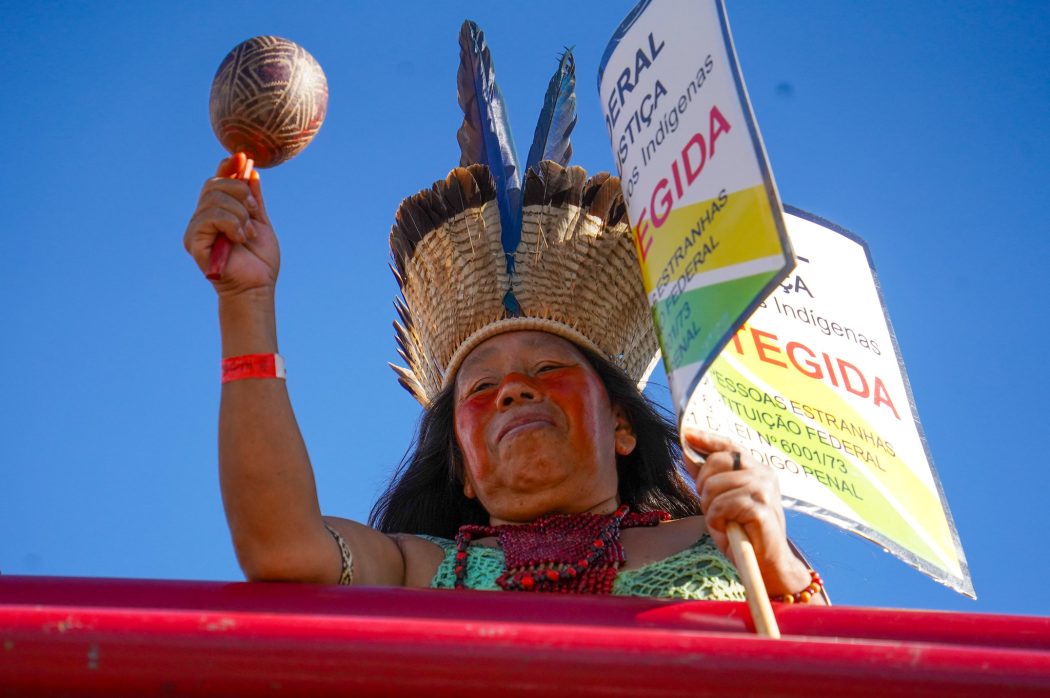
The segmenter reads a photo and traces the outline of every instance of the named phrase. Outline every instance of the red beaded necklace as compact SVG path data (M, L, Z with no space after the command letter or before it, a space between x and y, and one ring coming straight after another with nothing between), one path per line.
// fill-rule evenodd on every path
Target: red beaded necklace
M625 503L612 514L602 515L588 513L545 516L531 523L498 526L466 525L461 527L456 537L455 588L465 588L468 547L472 539L489 536L497 536L505 556L505 572L495 581L503 590L601 594L610 594L618 570L625 561L620 535L621 529L640 526L653 526L672 517L665 511L640 513L631 512Z

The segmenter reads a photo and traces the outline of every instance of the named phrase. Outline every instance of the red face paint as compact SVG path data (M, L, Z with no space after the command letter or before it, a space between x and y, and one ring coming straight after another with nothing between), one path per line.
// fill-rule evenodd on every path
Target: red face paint
M581 352L569 341L543 332L511 332L491 338L474 349L464 362L456 379L455 434L464 457L468 496L476 496L495 521L527 521L548 513L572 513L591 510L607 501L615 502L617 487L615 444L616 417L601 379Z

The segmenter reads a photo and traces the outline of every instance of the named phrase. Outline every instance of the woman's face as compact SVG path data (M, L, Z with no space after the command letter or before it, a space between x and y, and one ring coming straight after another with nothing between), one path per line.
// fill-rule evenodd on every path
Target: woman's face
M525 522L550 513L577 513L583 511L612 511L617 505L616 455L632 452L635 438L621 409L611 405L602 381L583 354L569 341L544 332L518 331L495 336L476 347L463 362L455 381L455 435L465 460L465 495L479 500L489 514L493 524Z

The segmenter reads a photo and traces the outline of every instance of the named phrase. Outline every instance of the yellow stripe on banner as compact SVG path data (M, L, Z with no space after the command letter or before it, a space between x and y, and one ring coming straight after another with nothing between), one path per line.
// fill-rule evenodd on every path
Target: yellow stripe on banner
M785 415L804 425L802 434L776 433L777 442L807 440L810 445L837 452L867 480L880 483L880 487L911 520L919 525L939 562L946 562L959 575L961 570L953 539L937 493L933 491L900 459L892 442L886 441L849 402L862 398L845 395L841 385L833 388L829 374L836 363L820 354L814 358L798 349L789 357L785 344L776 336L745 324L734 341L729 343L712 370L731 369L724 359L738 361L755 377L781 394L791 396L794 402L786 404ZM928 559L930 555L916 548L915 532L909 530L896 515L881 508L871 499L859 502L845 497L844 501L872 527ZM907 397L884 394L892 403L881 401L874 408L888 411L897 410L900 419L911 419ZM878 377L868 375L869 387ZM796 360L810 375L795 367ZM839 385L843 382L840 374L834 379ZM753 330L759 331L757 338L751 334Z
M717 198L678 208L670 212L659 227L655 227L656 220L647 218L634 231L635 244L643 267L643 278L647 294L657 287L671 287L677 279L776 255L783 255L783 250L764 184L731 193L721 192Z

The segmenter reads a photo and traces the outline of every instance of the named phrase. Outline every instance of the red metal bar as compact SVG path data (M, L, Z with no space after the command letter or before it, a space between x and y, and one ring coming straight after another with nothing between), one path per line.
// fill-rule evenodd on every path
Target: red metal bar
M759 639L747 632L745 604L641 599L556 597L482 592L454 592L263 584L234 584L23 577L0 577L0 695L257 695L267 693L323 695L425 694L429 695L623 695L645 691L658 696L739 694L788 696L851 695L1043 695L1050 693L1050 619L852 608L777 607L784 640Z

